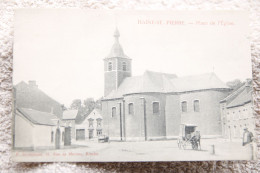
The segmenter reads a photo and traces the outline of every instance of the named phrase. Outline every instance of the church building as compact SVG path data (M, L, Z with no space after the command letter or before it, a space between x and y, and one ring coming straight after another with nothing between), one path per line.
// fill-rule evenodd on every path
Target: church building
M224 83L213 73L182 77L178 77L174 74L170 74L147 71L142 75L138 76L132 76L132 67L131 65L132 59L125 54L119 42L120 35L117 29L114 34L115 40L114 44L109 55L104 58L104 96L102 100L103 134L107 135L112 140L135 141L167 139L171 139L176 138L179 134L180 124L191 124L196 125L201 133L202 137L217 137L222 135L222 128L220 110L220 100L225 98L231 89Z

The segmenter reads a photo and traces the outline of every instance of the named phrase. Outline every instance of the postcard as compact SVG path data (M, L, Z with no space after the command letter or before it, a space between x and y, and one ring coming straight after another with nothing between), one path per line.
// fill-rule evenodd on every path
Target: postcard
M115 11L68 9L18 9L15 13L14 40L13 109L13 142L12 159L17 162L115 162L150 161L194 161L217 160L256 160L256 140L252 93L252 77L248 13L243 11Z

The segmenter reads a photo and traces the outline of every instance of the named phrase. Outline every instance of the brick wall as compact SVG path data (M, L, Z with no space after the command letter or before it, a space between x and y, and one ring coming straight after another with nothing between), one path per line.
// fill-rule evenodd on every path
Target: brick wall
M204 137L210 135L210 136L215 135L222 135L221 115L220 114L220 100L224 98L227 94L228 93L224 91L209 90L205 91L202 91L186 93L180 95L180 103L183 101L187 101L187 112L182 112L181 115L181 123L194 124L198 126L198 129ZM199 107L200 111L198 112L194 112L194 100L199 100ZM175 108L181 110L181 106L179 108Z

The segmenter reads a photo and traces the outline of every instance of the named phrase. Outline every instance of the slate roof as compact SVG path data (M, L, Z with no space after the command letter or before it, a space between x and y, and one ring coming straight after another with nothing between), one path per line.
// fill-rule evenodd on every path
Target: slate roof
M175 74L157 73L159 72L146 71L142 76L138 76L130 77L125 78L117 90L114 90L103 99L111 99L122 98L124 95L138 93L148 93L150 92L159 93L184 92L208 89L231 89L227 85L220 80L214 73L182 77L178 78Z
M119 42L120 33L119 32L117 28L116 29L114 34L115 40L115 41L109 54L106 58L110 58L117 57L125 58L129 59L130 58L126 55L125 54L122 47Z
M55 121L52 120L58 120L58 117L50 113L43 112L31 109L23 108L17 108L17 112L18 111L26 118L34 124L43 125L56 126L56 125Z
M83 124L81 123L85 121L85 119L88 119L94 110L95 111L101 116L99 118L103 119L101 115L101 110L97 108L94 108L93 110L86 114L80 114L82 115L79 114L76 119L75 122L77 124Z
M63 113L62 119L64 120L75 119L78 113L78 110L65 110Z
M237 107L238 106L242 106L246 104L251 102L252 100L252 93L253 89L251 85L252 85L252 81L248 82L250 83L246 83L241 87L237 90L233 92L228 96L224 99L223 100L227 102L227 108Z

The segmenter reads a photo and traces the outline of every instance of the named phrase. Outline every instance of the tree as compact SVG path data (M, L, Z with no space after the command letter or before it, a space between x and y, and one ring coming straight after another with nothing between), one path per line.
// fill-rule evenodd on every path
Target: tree
M70 109L74 109L78 110L81 109L81 100L79 99L74 99L70 107Z
M86 113L90 113L95 107L95 100L92 98L87 98L86 100L85 98L83 105L84 103L84 106Z
M234 79L236 80L230 81L226 83L227 85L228 86L234 90L235 90L242 86L243 83L238 79Z
M95 108L100 109L101 109L101 99L103 98L98 98L100 99L96 100L95 104Z

